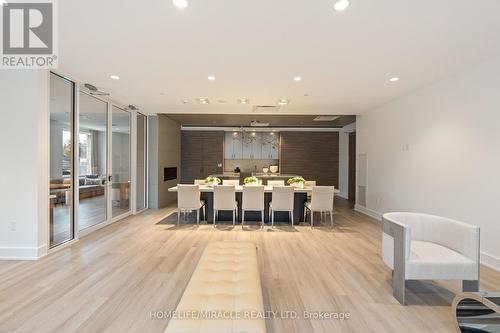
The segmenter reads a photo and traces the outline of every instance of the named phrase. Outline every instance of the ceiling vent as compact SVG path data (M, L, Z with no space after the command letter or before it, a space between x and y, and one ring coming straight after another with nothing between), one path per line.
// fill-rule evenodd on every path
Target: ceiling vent
M253 111L256 112L276 112L280 110L280 108L279 106L271 105L257 105L253 107Z
M333 121L339 118L339 116L318 116L312 120L317 121L329 122Z

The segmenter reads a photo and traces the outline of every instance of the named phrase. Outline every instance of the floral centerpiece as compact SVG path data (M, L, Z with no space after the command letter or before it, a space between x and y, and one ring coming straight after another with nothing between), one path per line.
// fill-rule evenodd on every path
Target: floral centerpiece
M248 177L244 178L243 183L246 185L258 185L259 183L259 182L258 178L251 176L253 177Z
M293 187L303 188L304 186L305 179L302 177L294 177L287 180L287 184Z
M220 178L216 177L212 177L210 176L205 179L205 184L209 186L214 186L220 184L222 182Z

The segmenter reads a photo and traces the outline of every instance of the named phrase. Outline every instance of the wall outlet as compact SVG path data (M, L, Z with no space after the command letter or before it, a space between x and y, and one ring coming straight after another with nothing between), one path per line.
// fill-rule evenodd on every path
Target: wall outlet
M10 221L9 226L11 231L15 231L17 230L17 226L15 221Z
M402 147L402 151L409 151L409 144L404 144Z

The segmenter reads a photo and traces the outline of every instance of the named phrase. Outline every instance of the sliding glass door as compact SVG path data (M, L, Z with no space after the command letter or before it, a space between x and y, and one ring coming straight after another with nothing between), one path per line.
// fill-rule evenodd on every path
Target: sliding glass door
M137 163L136 186L136 211L141 211L147 207L147 117L139 113L137 116Z
M80 93L79 134L79 168L79 176L78 180L79 184L79 202L78 209L79 231L107 221L108 217L107 210L107 188L106 184L108 176L107 167L108 139L108 103L82 92Z
M49 151L49 168L50 172L49 183L49 228L50 246L51 248L74 239L74 219L73 209L74 187L73 180L74 170L73 151L74 133L74 120L75 106L74 99L75 87L74 83L58 75L51 73L50 78L50 119L49 140L50 144Z
M114 105L112 106L112 181L111 185L112 197L112 218L128 213L130 210L131 174L131 117L130 113Z
M95 230L98 225L103 226L131 213L132 183L132 160L137 158L137 173L133 175L136 180L133 188L137 193L135 204L138 211L147 208L146 134L146 116L137 114L137 153L131 154L131 134L132 114L104 99L97 98L84 91L78 92L75 83L51 72L50 77L50 130L49 165L50 175L48 183L49 189L49 232L51 248L68 242L81 235ZM84 232L79 235L76 231Z

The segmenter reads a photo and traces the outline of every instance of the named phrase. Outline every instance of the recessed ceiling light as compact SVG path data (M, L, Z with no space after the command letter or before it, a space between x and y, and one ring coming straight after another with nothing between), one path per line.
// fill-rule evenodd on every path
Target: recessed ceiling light
M334 5L334 9L339 12L343 11L349 7L350 3L350 1L348 0L338 0L340 1L336 1Z
M115 75L111 75L110 78L114 80L118 80L121 78L119 76Z
M302 77L298 76L296 76L295 78L294 76L294 81L298 82L302 81Z
M209 104L209 100L206 98L198 98L197 101L199 104Z
M279 99L277 103L279 104L277 105L285 105L289 104L289 99Z
M238 104L249 104L249 99L247 98L242 98L238 99Z
M395 82L399 81L399 77L393 77L388 80L391 82Z
M216 79L215 76L211 75L209 76L208 77L209 82L210 81L214 81Z
M173 0L173 4L177 7L180 8L186 8L188 5L187 0Z

